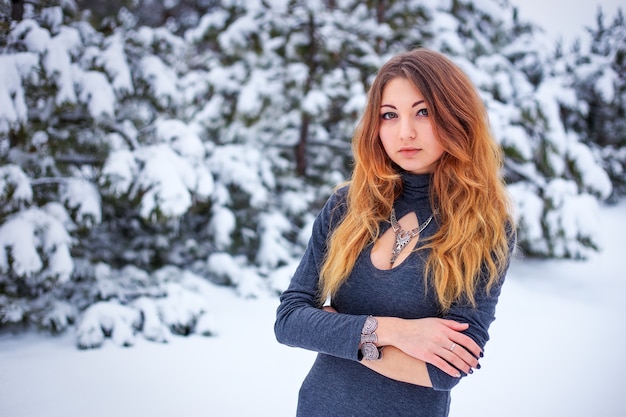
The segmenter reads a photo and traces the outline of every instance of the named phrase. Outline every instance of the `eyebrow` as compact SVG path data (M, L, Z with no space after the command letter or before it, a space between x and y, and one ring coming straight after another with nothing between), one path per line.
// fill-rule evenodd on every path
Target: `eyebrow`
M424 100L420 100L412 104L411 108L413 108L425 102ZM382 104L381 107L389 107L397 110L397 107L393 105L389 104Z

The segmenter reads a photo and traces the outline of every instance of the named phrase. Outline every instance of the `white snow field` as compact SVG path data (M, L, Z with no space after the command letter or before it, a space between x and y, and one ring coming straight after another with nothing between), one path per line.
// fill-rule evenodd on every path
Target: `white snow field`
M294 416L298 389L314 357L314 353L280 345L275 341L273 331L274 311L278 303L277 298L242 299L228 289L215 287L213 306L217 330L215 337L172 337L169 343L161 344L138 338L134 347L122 348L108 340L101 349L80 350L75 347L76 335L71 332L59 338L32 333L0 336L0 417L69 417L264 416ZM624 258L626 254L626 200L615 206L602 208L600 220L604 244L603 250L587 262L520 260L514 261L504 287L481 369L461 382L453 392L451 417L623 417L626 413L623 395L623 377L626 373L626 360L623 353L623 321L626 317Z

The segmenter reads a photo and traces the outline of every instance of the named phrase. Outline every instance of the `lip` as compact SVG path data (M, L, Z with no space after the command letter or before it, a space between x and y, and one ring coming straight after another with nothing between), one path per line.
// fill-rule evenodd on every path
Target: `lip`
M417 154L421 149L413 147L401 147L398 152L406 156L411 156Z

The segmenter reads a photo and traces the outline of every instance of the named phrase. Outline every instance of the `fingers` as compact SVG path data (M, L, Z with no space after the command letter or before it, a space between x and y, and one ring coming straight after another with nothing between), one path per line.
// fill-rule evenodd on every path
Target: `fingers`
M469 324L457 322L453 320L441 319L440 318L440 322L453 331L446 334L452 343L457 344L462 346L476 358L478 358L481 356L482 350L480 346L472 339L468 336L460 332L469 328Z
M444 348L440 355L440 357L457 369L467 374L473 373L473 369L479 366L478 360L462 346L454 343L448 348Z
M463 323L452 320L446 319L438 319L440 322L449 328L456 331L461 331L465 330L470 327L468 323Z
M445 360L438 356L434 356L430 363L443 371L453 377L458 378L462 377L460 371Z
M459 377L463 374L472 374L473 370L479 368L478 358L482 356L482 348L470 337L462 332L469 328L469 323L460 323L452 320L433 318L427 318L413 320L401 321L404 325L400 334L391 344L395 345L409 355L432 364L451 376Z
M480 346L472 339L468 336L464 334L460 333L454 333L449 335L450 339L450 346L453 343L457 346L453 348L449 347L451 351L455 351L461 346L467 355L471 356L473 360L472 363L477 362L478 358L482 356L482 350ZM459 355L462 356L467 356L465 355Z
M453 350L446 348L441 348L433 355L429 358L429 362L446 373L453 377L460 378L463 374L472 374L474 369L479 367L478 361L469 352L459 345L455 345Z
M480 366L477 358L482 357L482 349L474 340L460 331L465 330L470 326L466 323L460 323L450 320L443 320L444 323L451 331L446 334L448 338L443 344L442 349L438 352L440 357L447 363L458 370L468 374L472 374L474 369ZM447 369L441 369L448 373Z

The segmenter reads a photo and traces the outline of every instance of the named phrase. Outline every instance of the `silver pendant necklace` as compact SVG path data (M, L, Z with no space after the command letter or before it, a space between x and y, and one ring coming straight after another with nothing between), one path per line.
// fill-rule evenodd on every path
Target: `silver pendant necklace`
M434 213L422 224L417 228L407 231L403 230L396 218L395 209L392 208L390 219L391 226L395 234L395 243L391 253L390 266L392 268L398 256L406 245L416 236L420 234L429 224L433 218Z

